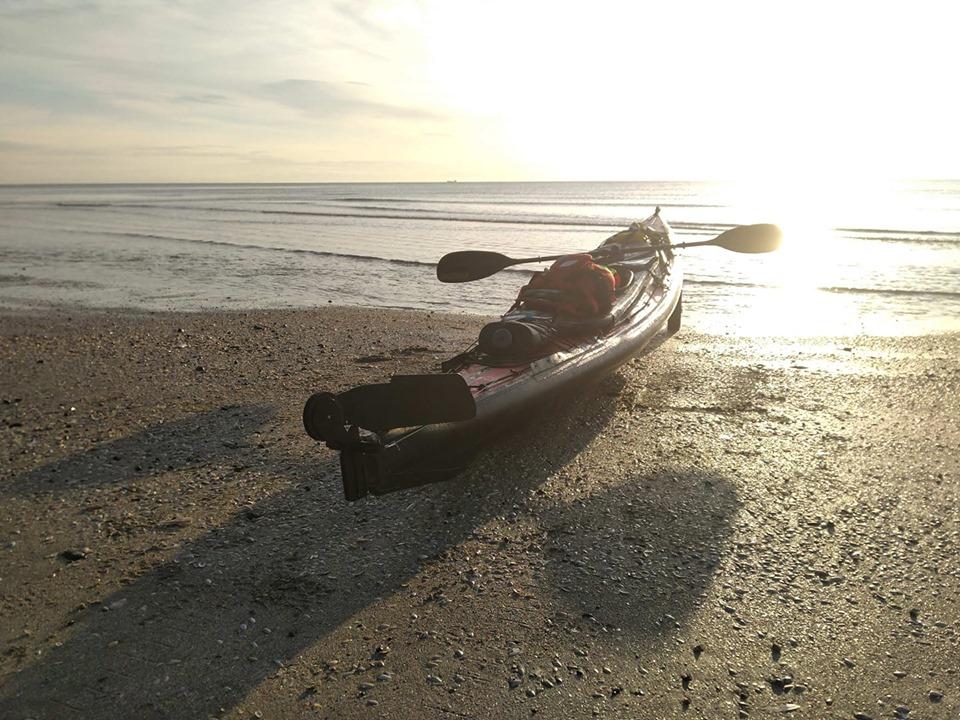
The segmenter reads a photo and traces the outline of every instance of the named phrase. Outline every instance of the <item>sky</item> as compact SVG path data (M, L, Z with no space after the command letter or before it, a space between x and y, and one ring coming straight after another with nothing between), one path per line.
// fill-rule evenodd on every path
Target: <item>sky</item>
M960 2L809 1L804 3L667 0L656 2L470 1L280 0L0 0L0 183L65 182L272 182L501 180L796 179L798 187L819 177L959 178L960 160L956 35Z

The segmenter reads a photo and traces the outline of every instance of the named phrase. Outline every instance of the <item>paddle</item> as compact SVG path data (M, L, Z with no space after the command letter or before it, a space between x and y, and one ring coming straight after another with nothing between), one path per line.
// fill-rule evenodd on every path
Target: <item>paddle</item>
M442 257L437 266L437 277L442 282L451 283L466 282L485 278L513 265L554 260L566 256L558 255L514 259L495 251L455 251ZM782 231L774 224L755 224L735 227L710 240L649 246L639 246L637 250L679 249L700 246L716 246L739 253L762 253L774 251L779 247L782 237ZM590 253L596 260L603 260L605 255L602 248Z
M472 419L476 414L476 406L471 392L463 377L455 373L411 376L393 376L389 383L358 386L336 395L326 392L316 393L308 399L303 412L304 427L310 436L338 448L348 445L360 443L360 436L350 432L349 425L374 431Z

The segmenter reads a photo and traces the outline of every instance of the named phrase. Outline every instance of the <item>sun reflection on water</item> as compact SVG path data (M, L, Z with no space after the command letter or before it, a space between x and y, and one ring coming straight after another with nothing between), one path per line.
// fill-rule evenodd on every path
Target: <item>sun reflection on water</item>
M750 194L751 202L744 205L753 222L776 222L784 232L780 249L743 265L748 281L762 288L733 322L739 332L757 335L789 335L802 336L862 332L863 324L853 297L827 292L823 289L850 282L851 267L856 275L857 261L850 254L850 247L836 232L836 199L840 194L821 187L815 198L808 193L800 206L796 200L803 194L782 192L783 188L773 184L762 189L755 186L743 189Z

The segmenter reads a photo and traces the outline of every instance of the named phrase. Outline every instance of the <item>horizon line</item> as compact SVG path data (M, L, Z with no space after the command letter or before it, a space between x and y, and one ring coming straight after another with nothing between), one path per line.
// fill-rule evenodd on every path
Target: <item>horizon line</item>
M0 182L0 188L25 187L113 186L124 185L157 186L192 185L224 185L247 186L270 185L278 186L327 185L374 185L391 184L396 185L495 184L564 184L587 183L591 184L608 183L731 183L749 181L749 178L718 178L678 179L663 178L657 179L607 180L586 179L582 180L462 180L458 179L442 180L348 180L290 181L225 181L203 180L153 181L96 181L36 182L18 183ZM960 177L902 177L882 179L886 182L960 182ZM852 177L849 181L854 182L863 178Z

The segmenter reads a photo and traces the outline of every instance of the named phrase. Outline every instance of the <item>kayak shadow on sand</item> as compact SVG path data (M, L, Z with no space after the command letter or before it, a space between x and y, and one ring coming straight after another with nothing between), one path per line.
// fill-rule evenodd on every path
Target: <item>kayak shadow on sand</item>
M40 466L33 470L15 477L0 487L0 493L8 495L39 492L61 493L86 486L102 486L129 482L141 478L191 467L214 465L250 450L250 437L272 418L275 411L267 406L224 406L218 409L159 424Z
M602 433L615 413L624 378L619 373L600 384L597 392L546 408L530 426L485 453L459 480L348 505L341 499L339 474L332 456L306 444L300 458L269 448L251 468L281 490L235 514L229 521L181 544L176 553L111 595L63 613L65 623L39 657L30 652L17 671L0 679L0 717L207 717L238 705L279 669L303 656L313 674L324 671L313 649L360 612L397 593L432 561L467 539L484 523L510 514L540 495L539 486L570 462ZM627 530L620 523L662 522L653 505L607 513L622 497L613 491L546 514L542 525L547 536L576 521L586 507L587 530L598 536L554 541L554 545L578 548L605 573L619 572L614 550L606 557L600 541ZM611 606L621 598L604 590L588 589L551 546L546 547L549 585L578 588L574 603L607 622L628 624L625 611ZM672 558L715 545L723 524L706 531L678 521L667 531L655 533L636 546ZM413 627L382 631L363 629L364 641L351 643L355 663L366 662L378 644L393 642L391 635L415 632ZM225 464L245 458L243 448L226 446L223 452L207 447L207 462ZM687 578L686 592L697 593L707 580L712 555ZM655 584L668 564L655 558L648 577L637 577L628 588L637 591L641 582ZM638 479L630 492L642 493L644 478Z
M643 638L673 629L673 622L692 611L706 590L723 556L724 542L731 532L731 525L740 504L734 485L724 478L698 470L665 469L621 477L617 483L569 504L540 512L546 535L542 547L546 561L542 592L555 595L558 601L603 631L625 632Z

